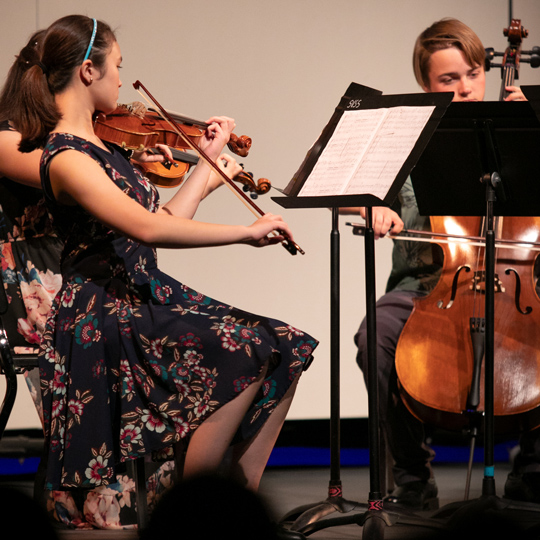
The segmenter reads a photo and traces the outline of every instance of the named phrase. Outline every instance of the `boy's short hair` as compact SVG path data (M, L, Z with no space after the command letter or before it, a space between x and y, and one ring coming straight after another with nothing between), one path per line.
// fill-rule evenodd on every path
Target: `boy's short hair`
M416 79L420 86L424 88L429 88L429 67L431 55L436 51L454 47L460 50L471 67L484 66L485 62L485 49L479 37L466 25L457 19L446 18L434 23L420 34L416 41L413 54L413 66Z

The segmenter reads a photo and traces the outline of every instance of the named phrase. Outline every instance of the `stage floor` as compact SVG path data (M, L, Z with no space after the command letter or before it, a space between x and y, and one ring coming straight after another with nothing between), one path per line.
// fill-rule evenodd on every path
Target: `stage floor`
M264 473L260 494L277 520L291 511L307 505L315 505L326 501L330 474L328 468L270 468ZM370 483L368 467L345 467L341 471L344 499L357 508L345 512L333 511L327 516L315 520L318 527L327 520L335 518L357 520L348 524L338 524L313 531L306 531L306 537L316 540L362 539L365 527L357 524L364 518ZM438 539L447 526L448 517L434 519L434 512L422 512L412 516L395 513L388 508L389 523L383 525L375 538L398 539ZM466 465L433 465L439 490L440 506L446 510L452 510L464 501L466 481ZM58 530L59 540L90 540L95 539L134 540L139 536L133 531L95 531ZM522 505L518 513L511 509L509 514L506 507L503 512L488 512L490 527L497 525L499 516L505 519L509 516L517 523L526 523L528 528L540 523L540 506L529 505L524 509ZM471 508L472 503L482 499L482 488L483 466L474 465L467 508ZM506 504L502 497L504 485L509 468L509 464L497 464L495 468L495 482L497 501ZM460 535L458 540L467 540L470 536ZM478 531L473 535L471 530L470 538L477 538ZM481 520L474 520L479 525ZM525 536L519 535L520 540Z
M474 465L472 471L468 505L464 506L467 475L466 464L434 465L434 472L439 490L440 512L422 512L415 514L397 513L386 507L390 524L382 526L382 532L376 534L375 538L398 539L439 539L447 527L451 515L455 515L455 509L460 507L468 509L472 504L484 499L482 493L483 465ZM321 469L312 470L295 469L295 470L270 470L264 477L261 492L276 515L281 517L301 505L324 502L329 478L329 471ZM359 539L363 537L364 527L357 525L366 517L366 505L370 486L369 468L342 468L341 475L344 499L359 504L355 510L341 513L336 510L325 518L317 520L315 527L320 526L327 520L357 520L353 523L333 526L306 533L308 538L316 540ZM525 519L532 526L540 522L540 505L527 505L526 511L515 514L513 510L494 513L487 511L492 524L495 525L499 516L504 519L511 519L525 523ZM507 474L510 469L510 464L497 464L495 470L496 502L506 505L506 501L502 497ZM452 537L461 540L468 540L469 536ZM470 538L490 537L471 534ZM443 511L440 518L433 518Z

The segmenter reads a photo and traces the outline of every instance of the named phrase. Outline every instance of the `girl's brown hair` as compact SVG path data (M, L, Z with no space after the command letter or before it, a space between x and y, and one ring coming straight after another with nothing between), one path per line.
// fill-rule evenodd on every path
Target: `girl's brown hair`
M4 85L0 94L0 121L11 120L11 112L16 108L20 98L21 84L22 79L27 70L39 61L42 42L45 34L45 30L40 30L32 35L25 46L16 57L15 61L12 65L9 71Z
M9 114L21 135L20 152L29 152L44 145L48 134L54 129L60 118L60 114L55 103L54 96L64 90L70 82L74 72L83 62L94 30L94 20L84 15L71 15L62 18L53 23L46 31L43 41L40 57L22 76L20 98L16 107ZM88 57L96 68L100 69L103 76L106 57L115 39L114 33L106 23L97 20L96 34Z

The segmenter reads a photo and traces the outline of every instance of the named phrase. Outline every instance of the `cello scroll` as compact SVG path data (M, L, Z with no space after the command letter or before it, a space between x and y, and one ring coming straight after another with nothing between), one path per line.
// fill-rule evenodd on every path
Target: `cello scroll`
M521 24L521 19L512 19L509 27L503 30L504 35L508 38L508 46L504 53L500 52L495 52L494 48L486 48L486 53L485 70L488 71L492 67L500 67L502 81L499 99L501 101L505 99L509 94L505 88L513 85L515 80L519 79L519 71L521 62L529 63L533 68L540 66L540 47L536 46L528 51L522 51L522 40L528 36L528 31ZM502 63L493 63L494 57L502 57Z

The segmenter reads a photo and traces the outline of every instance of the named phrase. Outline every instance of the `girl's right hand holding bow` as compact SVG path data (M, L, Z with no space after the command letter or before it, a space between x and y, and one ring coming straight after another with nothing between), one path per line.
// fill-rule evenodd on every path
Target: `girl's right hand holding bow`
M292 233L287 223L283 220L281 216L268 213L266 213L251 225L248 227L251 237L246 242L255 247L262 247L279 243L286 239L293 240Z

